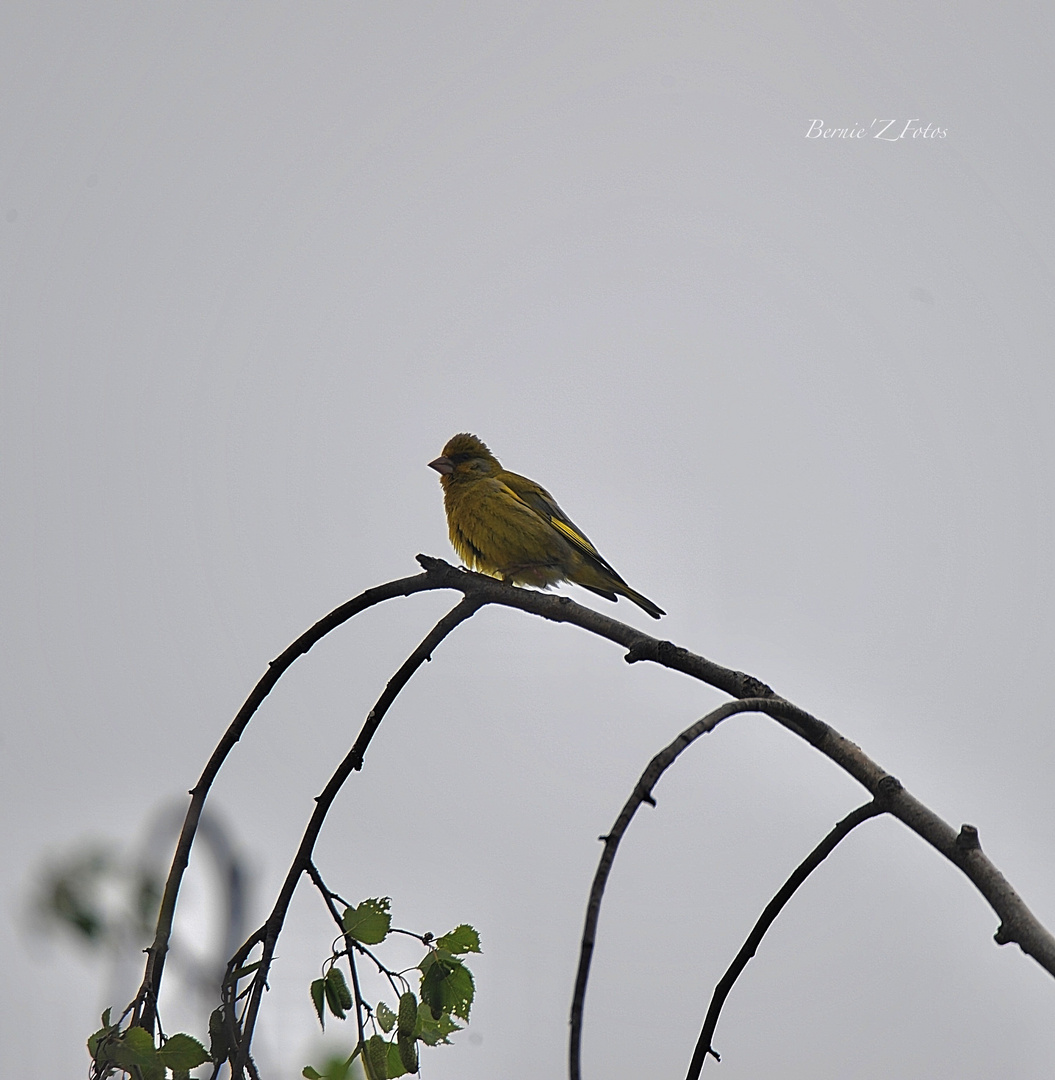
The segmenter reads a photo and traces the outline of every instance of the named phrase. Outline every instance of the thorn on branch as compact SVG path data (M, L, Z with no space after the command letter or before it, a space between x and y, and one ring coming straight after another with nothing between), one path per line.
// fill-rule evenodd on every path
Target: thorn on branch
M642 801L655 808L657 804L654 798L650 792L641 795Z
M957 849L963 851L981 850L978 828L968 824L963 824L955 842Z

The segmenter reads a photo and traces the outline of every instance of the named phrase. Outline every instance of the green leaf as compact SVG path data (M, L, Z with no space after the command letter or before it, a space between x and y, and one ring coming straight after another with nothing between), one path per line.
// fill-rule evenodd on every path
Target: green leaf
M386 1034L390 1032L395 1025L397 1019L396 1015L384 1002L380 1002L377 1006L375 1014L378 1022L382 1029Z
M475 984L470 970L460 963L452 971L446 982L445 992L447 999L451 1001L451 1007L450 1011L464 1021L468 1022L471 1008L475 993Z
M93 1033L87 1040L87 1045L88 1051L92 1059L96 1060L99 1052L99 1048L111 1031L110 1027L106 1026Z
M346 1058L342 1056L332 1057L324 1064L322 1073L309 1064L302 1071L302 1076L309 1080L347 1080L351 1073L352 1062L359 1052L358 1047L351 1057Z
M101 1019L103 1026L88 1038L87 1043L89 1053L93 1060L97 1059L100 1045L104 1045L113 1039L119 1028L119 1023L110 1024L111 1009L107 1008L102 1014ZM104 1053L104 1057L108 1056Z
M141 1027L135 1026L128 1029L122 1037L121 1042L126 1052L126 1056L136 1064L149 1064L156 1059L157 1052L151 1034Z
M125 1032L121 1039L108 1049L107 1059L119 1068L131 1073L137 1069L143 1080L164 1080L165 1068L158 1056L158 1051L155 1049L152 1036L142 1027L132 1027Z
M191 1080L190 1071L177 1069L178 1070L173 1070L173 1076L172 1080Z
M157 1052L158 1058L164 1066L173 1071L188 1071L210 1060L210 1054L198 1040L184 1033L178 1033L171 1036Z
M468 1021L475 990L471 973L458 959L440 954L433 954L433 961L427 967L421 979L421 998L428 1006L434 1020L438 1020L443 1012L450 1012L464 1020Z
M436 946L440 949L447 951L453 954L476 953L481 953L479 934L473 927L467 924L461 924L453 930L436 940Z
M438 1020L432 1018L428 1008L419 1008L417 1016L417 1020L413 1036L431 1047L440 1044L449 1044L448 1035L457 1030L461 1030L461 1026L455 1023L451 1018L449 1013L442 1013Z
M322 1072L309 1065L302 1070L302 1076L309 1080L346 1080L351 1074L352 1063L359 1052L358 1047L351 1057L338 1056L329 1058L324 1065Z
M391 1080L405 1075L408 1071L403 1063L396 1043L388 1043L388 1055L386 1064L387 1072L387 1077Z
M310 988L311 997L323 1030L325 1027L324 1019L325 1015L325 979L319 978L312 981Z
M381 943L389 932L391 921L389 910L391 905L391 897L366 899L356 907L350 907L346 909L342 918L342 923L347 935L365 945L373 945Z

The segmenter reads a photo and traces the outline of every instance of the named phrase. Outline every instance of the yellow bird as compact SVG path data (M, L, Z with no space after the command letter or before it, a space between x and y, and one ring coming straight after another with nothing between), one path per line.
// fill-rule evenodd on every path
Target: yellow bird
M656 619L666 613L641 594L630 588L544 488L527 478L505 470L483 442L472 434L453 435L438 458L428 464L439 473L452 546L468 567L512 583L547 588L561 581L570 581L613 601L624 595Z

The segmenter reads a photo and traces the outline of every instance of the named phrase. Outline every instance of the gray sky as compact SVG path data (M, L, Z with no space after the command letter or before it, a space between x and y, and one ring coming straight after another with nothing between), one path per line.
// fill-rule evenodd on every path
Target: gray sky
M415 572L417 551L451 558L436 475L424 467L454 431L476 431L509 467L543 481L628 581L669 611L661 635L763 679L852 738L951 823L977 824L983 845L1047 926L1055 926L1053 444L1053 14L1041 5L505 4L4 5L0 13L0 299L3 683L0 1039L9 1076L81 1076L108 979L105 967L25 934L24 907L34 868L97 837L133 845L159 805L184 793L265 664L319 616L366 586ZM559 1077L582 911L604 833L651 754L721 697L677 675L625 663L614 646L497 609L465 625L406 690L332 814L318 857L330 884L354 899L390 892L399 924L438 932L470 920L484 939L471 1032L424 1058L430 1080ZM898 824L867 823L794 899L731 997L717 1033L719 1078L1050 1078L1055 984L1017 949L994 946L995 918L967 881ZM588 1077L680 1076L714 985L765 902L800 858L863 794L828 762L769 721L739 717L685 755L630 831L611 879L586 1015ZM258 920L269 906L318 792L390 673L454 598L435 595L391 603L343 629L298 663L255 720L223 772L214 796L254 871ZM320 1046L307 990L332 936L317 898L304 891L278 953L258 1047L271 1076L295 1077ZM809 139L811 121L842 128L895 120L885 139ZM642 611L571 588L574 598L655 632ZM887 141L911 120L945 136Z

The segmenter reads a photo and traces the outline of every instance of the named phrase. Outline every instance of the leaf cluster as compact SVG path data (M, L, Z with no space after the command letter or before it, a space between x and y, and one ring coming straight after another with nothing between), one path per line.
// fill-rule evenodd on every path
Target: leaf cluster
M450 1043L448 1036L462 1027L454 1018L467 1022L475 993L474 978L462 958L466 953L480 953L479 935L471 925L463 924L437 939L431 934L415 935L428 950L417 967L401 972L388 971L366 947L382 944L391 932L390 897L370 898L345 909L341 921L347 946L370 957L396 990L403 988L395 1008L383 999L373 1008L361 1002L360 1030L363 1035L350 1058L333 1060L321 1071L309 1065L301 1073L308 1080L343 1080L356 1057L360 1057L369 1080L390 1080L419 1071L419 1043L429 1046ZM311 983L310 995L322 1028L327 1014L342 1020L357 1005L337 962L343 955L355 962L347 948L335 951L324 966L324 975ZM412 991L406 975L414 971L418 977L418 995ZM364 1015L374 1031L367 1037L362 1025Z
M88 1038L87 1046L93 1062L92 1075L97 1080L105 1080L119 1072L145 1080L164 1080L170 1076L175 1080L189 1080L191 1070L214 1059L199 1041L187 1034L179 1033L162 1040L161 1046L155 1046L153 1036L142 1027L132 1026L122 1029L120 1022L110 1023L111 1010L107 1009L101 1016L102 1027Z

